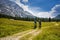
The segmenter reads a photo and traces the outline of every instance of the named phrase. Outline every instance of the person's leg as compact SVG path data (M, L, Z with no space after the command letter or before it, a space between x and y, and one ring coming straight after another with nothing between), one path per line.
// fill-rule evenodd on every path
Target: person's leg
M41 21L39 24L39 28L41 28Z
M34 29L38 28L37 27L36 23L34 26Z

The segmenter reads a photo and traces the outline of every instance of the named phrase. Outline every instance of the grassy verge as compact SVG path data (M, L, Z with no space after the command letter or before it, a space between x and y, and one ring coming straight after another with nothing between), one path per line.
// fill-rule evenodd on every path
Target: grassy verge
M35 37L34 36L33 40L60 40L60 22L49 22L51 23L47 22L43 22L42 26L43 26L41 30L43 31Z
M33 22L26 21L16 20L8 19L4 18L0 18L0 37L4 37L10 35L20 32L27 30L32 29L34 25L33 26Z

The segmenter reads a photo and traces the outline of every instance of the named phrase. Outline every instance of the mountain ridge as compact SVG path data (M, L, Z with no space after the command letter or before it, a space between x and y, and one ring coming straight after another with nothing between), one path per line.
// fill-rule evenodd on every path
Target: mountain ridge
M22 8L14 2L13 2L9 0L0 0L0 14L9 15L10 16L17 17L21 17L26 18L27 17L32 18L36 17L34 16L30 13L26 11L22 10L24 9ZM29 14L29 15L28 16L28 14Z

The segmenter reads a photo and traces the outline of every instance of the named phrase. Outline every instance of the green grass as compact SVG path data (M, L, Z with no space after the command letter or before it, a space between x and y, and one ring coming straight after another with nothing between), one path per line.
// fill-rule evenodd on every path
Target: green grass
M33 24L35 23L27 21L15 20L8 19L4 18L0 18L0 37L3 37L15 34L16 33L28 30L33 28L34 25Z
M4 18L0 18L0 37L3 37L15 34L16 33L17 33L31 29L34 27L34 23L32 22L27 21L15 20L8 19ZM41 27L42 32L35 37L34 36L33 40L60 40L60 22L42 22L42 29ZM22 40L24 40L32 35L28 35L22 38ZM37 24L37 26L38 26L38 25Z
M42 32L35 37L34 36L33 40L60 40L60 26L60 22L42 22L42 30L41 28ZM58 23L59 25L57 25Z

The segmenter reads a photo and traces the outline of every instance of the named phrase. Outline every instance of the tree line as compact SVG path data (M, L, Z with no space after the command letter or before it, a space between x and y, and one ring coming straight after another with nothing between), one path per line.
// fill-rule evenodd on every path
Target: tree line
M34 19L33 18L25 17L26 18L20 17L13 17L8 15L2 14L0 14L0 18L6 18L10 19L19 20L30 21L34 21Z
M19 20L30 21L34 21L34 18L24 17L26 18L20 17L14 17L2 14L0 14L0 18L6 18L10 19ZM53 22L54 21L59 22L60 20L60 19L54 18L49 18L51 17L47 18L40 18L36 17L37 19L36 18L37 21L40 20L43 22Z

